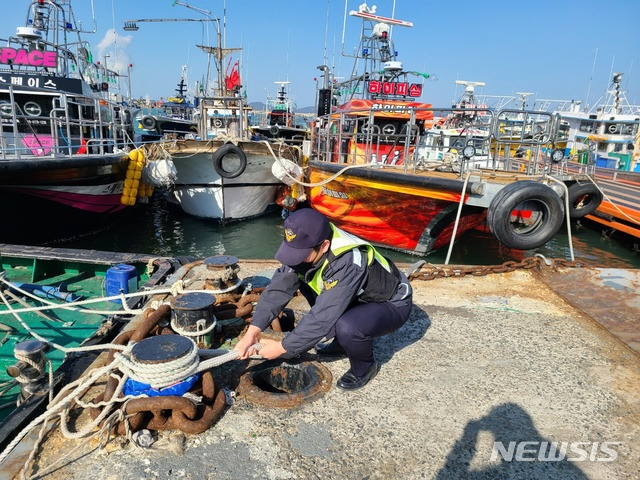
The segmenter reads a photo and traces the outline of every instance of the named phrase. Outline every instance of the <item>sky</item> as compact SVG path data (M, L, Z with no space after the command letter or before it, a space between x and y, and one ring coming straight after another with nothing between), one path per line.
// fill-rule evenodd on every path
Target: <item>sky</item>
M461 95L462 87L454 85L456 80L485 82L486 86L476 89L479 94L501 96L524 92L534 93L531 98L577 100L593 106L611 84L611 72L624 72L622 86L630 104L640 105L640 0L586 0L486 1L378 0L367 5L377 5L377 14L394 17L414 23L412 28L394 27L391 36L405 69L429 73L431 78L425 81L421 101L445 108ZM233 55L231 62L240 61L242 82L251 103L275 96L278 81L289 81L289 94L299 108L314 105L316 88L320 78L319 64L331 66L338 77L349 75L353 60L341 57L341 51L351 52L357 44L362 22L347 15L344 48L342 46L345 0L181 0L220 19L222 41L226 47L242 47L242 52ZM216 43L216 22L138 22L138 31L124 31L124 20L149 19L206 19L204 14L168 0L94 0L96 33L82 35L92 46L94 60L103 59L109 67L126 75L131 63L131 89L134 97L157 99L173 96L184 65L190 90L207 75L207 56L195 45ZM24 24L29 0L1 0L0 37L5 39ZM71 4L84 29L93 30L92 1L73 0ZM347 0L347 10L357 10L363 0ZM128 89L127 78L122 77L123 93ZM216 78L215 67L211 66L211 78Z

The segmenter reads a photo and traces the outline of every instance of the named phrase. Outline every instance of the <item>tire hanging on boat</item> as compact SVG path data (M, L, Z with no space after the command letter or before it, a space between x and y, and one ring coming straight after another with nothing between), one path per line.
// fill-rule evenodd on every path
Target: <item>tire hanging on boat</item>
M270 134L274 137L277 137L280 132L280 127L277 125L272 125L269 130Z
M575 219L581 218L594 212L603 200L603 195L599 188L594 183L573 183L568 188L569 212L570 218Z
M549 186L533 181L520 181L508 185L498 192L490 204L487 214L487 223L491 232L504 244L510 248L525 250L536 248L545 244L558 232L563 222L564 211L561 199Z
M214 169L221 177L231 179L240 176L246 168L247 164L247 158L244 152L240 147L230 143L225 143L214 152L212 157ZM223 159L229 154L238 156L239 162L236 168L230 170L225 168L223 164Z
M156 129L157 123L155 119L151 116L144 116L141 121L142 126L147 130L154 130Z

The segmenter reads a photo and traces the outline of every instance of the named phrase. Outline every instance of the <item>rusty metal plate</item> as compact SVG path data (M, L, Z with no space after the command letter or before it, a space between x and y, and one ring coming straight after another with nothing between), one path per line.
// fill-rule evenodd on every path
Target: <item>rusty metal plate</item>
M640 270L609 268L581 268L567 270L562 272L542 271L540 275L544 282L576 308L595 320L620 340L640 354Z

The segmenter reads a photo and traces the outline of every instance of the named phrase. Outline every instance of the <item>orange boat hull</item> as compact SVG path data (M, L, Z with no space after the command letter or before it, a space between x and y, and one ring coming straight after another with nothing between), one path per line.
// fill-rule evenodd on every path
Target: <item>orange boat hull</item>
M339 227L377 245L408 252L422 254L446 246L450 242L460 199L461 188L447 190L441 186L415 180L412 176L382 171L372 173L366 169L351 169L325 185L311 188L308 193L311 206L325 215ZM486 216L486 209L464 205L456 237L482 224ZM331 176L338 165L314 162L310 167L310 183L322 182Z

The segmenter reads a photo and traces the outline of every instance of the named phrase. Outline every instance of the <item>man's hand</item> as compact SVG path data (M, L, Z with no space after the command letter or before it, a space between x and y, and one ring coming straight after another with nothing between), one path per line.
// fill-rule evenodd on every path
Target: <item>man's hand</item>
M263 339L259 342L263 344L258 353L262 357L270 360L278 357L287 352L282 346L281 341L277 341L269 339Z
M250 326L245 334L239 341L233 349L239 352L238 359L245 359L257 352L255 348L251 348L257 341L258 335L262 332L259 328L255 326Z

